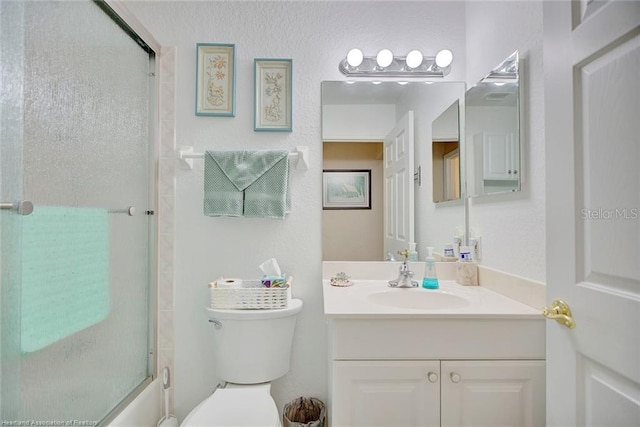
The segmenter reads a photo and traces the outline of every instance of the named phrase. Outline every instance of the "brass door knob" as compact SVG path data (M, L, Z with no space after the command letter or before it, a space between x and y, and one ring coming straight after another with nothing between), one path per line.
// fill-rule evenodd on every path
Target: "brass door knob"
M551 307L545 307L542 311L542 315L547 318L555 320L559 323L571 329L575 328L576 325L574 319L572 318L572 314L568 304L561 300L553 300Z

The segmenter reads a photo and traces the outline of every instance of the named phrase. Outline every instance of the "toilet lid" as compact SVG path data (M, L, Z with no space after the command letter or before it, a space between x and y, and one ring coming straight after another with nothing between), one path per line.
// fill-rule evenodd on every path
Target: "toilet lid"
M217 389L212 395L191 411L180 427L226 427L233 426L256 427L268 427L280 426L278 410L270 394L262 388L242 387L236 388Z

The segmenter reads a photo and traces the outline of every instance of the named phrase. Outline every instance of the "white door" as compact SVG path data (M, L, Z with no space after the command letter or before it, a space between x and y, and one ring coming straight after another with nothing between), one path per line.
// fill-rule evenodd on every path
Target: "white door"
M408 242L414 242L414 182L413 178L414 162L414 128L413 111L408 111L384 140L384 253L390 252L397 258L397 252L409 248Z
M331 424L336 427L373 427L410 426L435 427L440 425L440 361L333 361L334 388L332 395L332 409Z
M556 299L563 299L571 309L576 325L572 330L550 319L547 325L547 424L551 426L640 426L640 2L634 1L544 2L544 66L546 139L547 245L547 304Z

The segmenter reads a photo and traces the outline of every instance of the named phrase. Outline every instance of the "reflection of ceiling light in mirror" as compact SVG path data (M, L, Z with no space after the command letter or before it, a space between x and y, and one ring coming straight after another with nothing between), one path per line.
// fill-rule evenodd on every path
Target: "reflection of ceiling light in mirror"
M453 59L453 55L451 51L446 49L440 51L436 54L435 61L437 66L441 68L445 68L451 64Z
M398 81L397 84L401 85L405 85L409 83L406 81Z
M381 81L372 81L371 83L375 85L377 85L381 84Z
M348 84L353 84L356 82L354 81L349 81L349 80L345 82Z
M347 61L350 66L355 67L356 67L362 64L364 57L363 53L360 49L354 48L349 51L347 55Z
M422 53L418 50L411 50L407 55L405 61L406 61L406 65L410 68L416 68L421 65L422 61L423 61L423 57Z
M501 82L499 83L495 82L497 83L492 83L496 86L502 86L506 84L507 83Z
M376 61L379 66L383 68L388 67L393 61L393 53L388 49L383 49L378 52L378 53L376 57Z

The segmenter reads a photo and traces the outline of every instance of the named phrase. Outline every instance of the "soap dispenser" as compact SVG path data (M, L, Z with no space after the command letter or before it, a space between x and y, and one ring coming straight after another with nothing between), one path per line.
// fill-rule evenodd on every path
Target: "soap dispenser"
M426 289L438 289L439 287L438 281L436 273L435 260L433 256L433 247L427 247L427 253L425 267L425 271L422 283L422 287Z
M411 261L418 261L418 254L416 250L416 243L414 242L409 242L409 253L408 260Z

